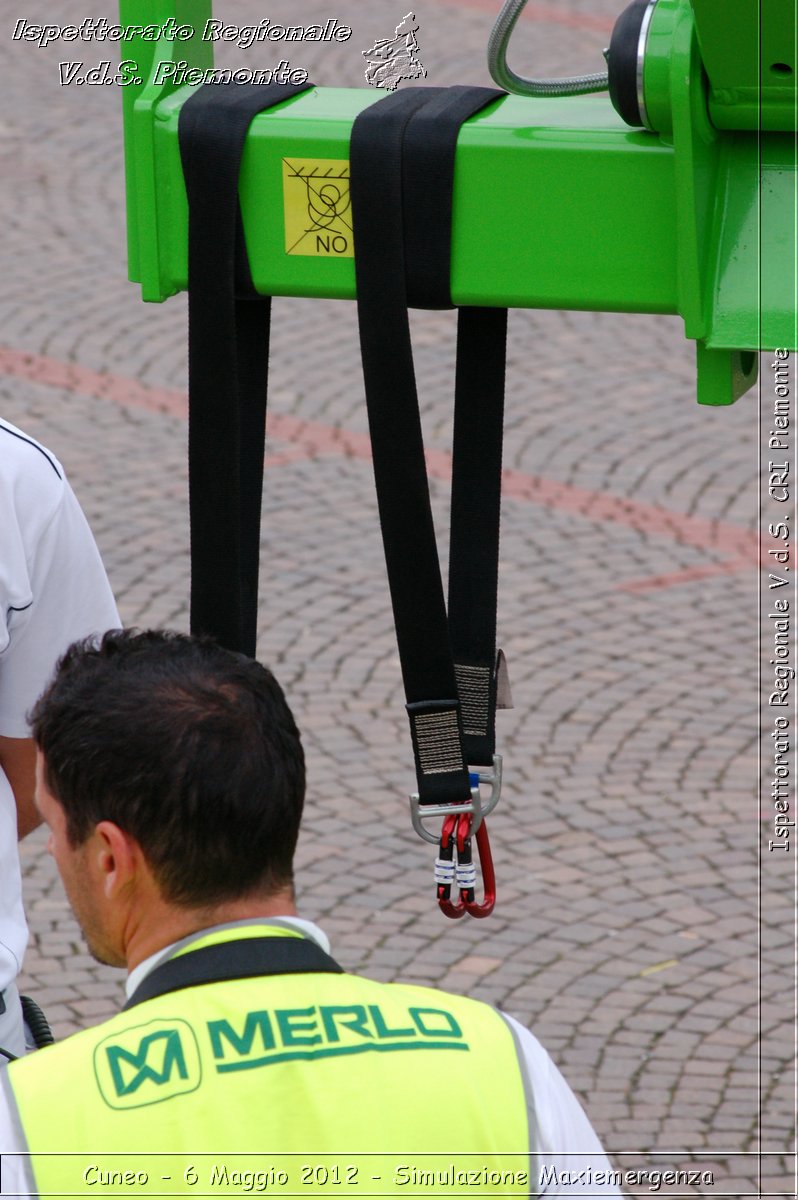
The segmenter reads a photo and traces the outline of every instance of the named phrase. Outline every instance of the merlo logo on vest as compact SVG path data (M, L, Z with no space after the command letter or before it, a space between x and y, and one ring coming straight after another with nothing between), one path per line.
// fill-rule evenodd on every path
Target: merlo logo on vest
M267 1066L294 1060L316 1061L321 1059L375 1053L418 1051L469 1051L469 1046L452 1012L439 1008L367 1005L355 1003L350 1005L315 1005L303 1008L263 1009L242 1013L238 1021L216 1020L208 1022L209 1041L217 1072L223 1073Z
M182 1019L152 1021L110 1036L99 1043L94 1052L94 1069L98 1087L105 1102L114 1109L130 1109L162 1102L197 1089L203 1079L198 1046L192 1027Z

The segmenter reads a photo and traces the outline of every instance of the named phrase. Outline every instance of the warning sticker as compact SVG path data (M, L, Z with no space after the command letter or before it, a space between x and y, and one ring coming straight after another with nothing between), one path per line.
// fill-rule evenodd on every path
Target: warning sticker
M283 182L285 233L285 248L287 254L321 257L354 258L348 160L285 158L283 162Z

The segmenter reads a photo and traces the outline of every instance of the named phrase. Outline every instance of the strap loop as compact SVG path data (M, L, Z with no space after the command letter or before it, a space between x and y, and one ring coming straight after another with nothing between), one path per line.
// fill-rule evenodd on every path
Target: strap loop
M506 310L463 310L459 322L452 508L451 556L458 560L450 569L449 612L445 604L432 515L407 310L409 302L430 307L450 307L452 195L457 137L464 121L504 94L491 88L408 88L367 108L354 121L350 146L351 193L356 253L355 264L362 357L380 518L414 753L420 807L469 804L468 763L491 764L495 747L495 622L506 324ZM481 715L476 732L465 733L461 716L463 668L487 673L477 702ZM475 731L473 704L468 727ZM458 682L454 662L462 664Z
M238 194L239 171L246 134L255 115L313 86L218 83L201 86L184 102L179 115L178 134L189 208L189 486L191 537L191 631L211 635L227 648L255 656L258 576L271 298L255 295L248 264Z

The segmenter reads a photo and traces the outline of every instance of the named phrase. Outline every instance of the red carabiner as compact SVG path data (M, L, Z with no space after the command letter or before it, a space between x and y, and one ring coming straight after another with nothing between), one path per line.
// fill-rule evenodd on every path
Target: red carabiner
M484 819L478 829L476 835L477 848L482 872L484 897L481 903L470 901L465 902L466 911L473 917L478 918L487 917L493 910L495 904L496 894L495 874L488 834Z
M483 918L489 915L494 908L496 895L495 875L487 828L484 819L478 828L476 836L477 848L483 877L484 897L482 902L478 903L473 899L473 888L460 888L460 902L454 905L448 897L441 897L439 888L439 906L444 915L453 919L458 919L467 913L476 918ZM460 814L459 820L453 815L446 818L442 829L441 848L447 850L457 825L456 842L459 861L470 861L471 849L470 849L472 814Z

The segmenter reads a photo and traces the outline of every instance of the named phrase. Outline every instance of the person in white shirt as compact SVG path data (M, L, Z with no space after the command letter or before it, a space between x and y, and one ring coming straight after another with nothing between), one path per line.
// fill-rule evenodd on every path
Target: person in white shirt
M0 1047L17 1056L26 1053L21 1009L15 983L27 943L28 932L23 911L17 842L42 821L33 802L35 751L27 720L28 712L52 674L57 659L76 638L120 625L115 603L92 534L59 462L50 452L14 426L0 420ZM0 1068L8 1060L0 1053Z
M36 802L50 830L49 847L91 952L102 962L128 968L128 1001L120 1015L10 1065L0 1080L0 1147L3 1194L79 1194L91 1183L104 1149L129 1155L120 1195L135 1191L139 1173L172 1171L161 1155L208 1149L218 1155L340 1152L405 1155L404 1171L413 1171L413 1149L448 1156L442 1170L483 1166L487 1177L475 1190L495 1194L490 1172L511 1167L510 1195L620 1197L619 1183L583 1110L542 1047L520 1023L477 1001L411 985L381 983L346 973L329 957L325 935L295 912L292 862L305 797L304 760L298 730L278 683L266 667L205 640L161 632L116 632L72 646L31 715L38 753ZM375 1171L376 1158L361 1159L351 1170Z

